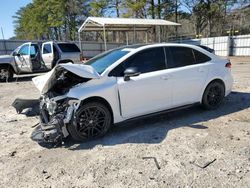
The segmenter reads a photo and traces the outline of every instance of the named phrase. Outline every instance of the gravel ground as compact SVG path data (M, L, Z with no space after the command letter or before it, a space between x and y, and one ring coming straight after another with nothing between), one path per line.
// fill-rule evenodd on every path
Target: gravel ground
M63 146L58 148L48 149L40 146L31 140L30 136L34 126L39 120L34 117L26 117L22 115L17 115L11 104L15 98L37 98L39 93L31 82L30 77L20 78L18 82L0 83L0 183L0 187L111 187L115 188L124 187L249 187L250 183L250 83L250 58L232 58L233 67L232 69L235 81L234 90L219 109L214 111L205 111L196 107L127 123L115 127L103 138L81 144L70 141Z

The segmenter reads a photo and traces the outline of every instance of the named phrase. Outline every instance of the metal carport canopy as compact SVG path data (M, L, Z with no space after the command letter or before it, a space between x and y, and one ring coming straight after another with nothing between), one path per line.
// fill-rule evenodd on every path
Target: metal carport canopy
M177 26L182 25L177 23L161 19L148 19L128 18L113 18L93 17L88 17L78 30L79 36L79 42L80 40L80 33L83 31L103 31L104 33L104 37L105 49L106 51L106 39L105 32L108 31L147 31L154 26Z

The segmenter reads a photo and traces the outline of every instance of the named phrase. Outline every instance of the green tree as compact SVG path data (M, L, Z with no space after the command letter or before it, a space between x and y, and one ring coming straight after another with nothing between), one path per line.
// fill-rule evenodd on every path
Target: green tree
M33 0L33 2L24 7L17 11L15 17L14 15L15 32L18 39L38 39L43 40L47 39L58 40L76 40L77 36L77 29L79 26L88 15L89 8L89 4L90 0L37 0Z

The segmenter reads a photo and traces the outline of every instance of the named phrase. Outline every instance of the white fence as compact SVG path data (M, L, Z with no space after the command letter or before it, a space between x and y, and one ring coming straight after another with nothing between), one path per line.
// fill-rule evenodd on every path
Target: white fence
M86 58L92 57L104 51L104 44L99 42L96 42L82 41L82 48L84 57L88 57ZM0 40L0 55L7 54L9 54L15 49L22 44L28 42L32 42L30 41L24 40ZM120 46L125 44L119 43L107 43L107 47L108 49L112 49ZM78 41L74 41L75 44L79 46L79 42ZM44 42L42 41L32 41L33 42Z
M210 47L210 48L214 49L216 54L222 56L250 56L250 35L239 35L241 36L237 36L229 37L230 36L215 37L207 38L195 39L176 41L170 41L173 42L177 42L193 44L199 44ZM82 44L83 56L88 58L96 55L104 51L104 44L100 42L96 42L82 41ZM15 48L24 43L29 41L4 40L0 40L0 55L3 54L10 54ZM123 45L125 44L119 43L107 43L107 49L112 49ZM74 42L78 45L80 44L76 41ZM41 41L32 41L35 42L43 42Z
M242 35L238 36L233 36L229 37L229 36L215 37L196 39L185 40L177 41L172 41L174 42L178 42L185 43L194 44L198 45L199 44L209 47L215 50L215 53L220 56L250 56L250 35Z
M249 56L250 54L250 35L243 35L241 36L237 36L233 38L233 47L234 45L233 51L233 55L238 56Z
M203 38L200 40L200 44L206 46L207 46L215 50L215 53L220 56L227 56L228 54L228 49L229 37L213 37L211 38Z

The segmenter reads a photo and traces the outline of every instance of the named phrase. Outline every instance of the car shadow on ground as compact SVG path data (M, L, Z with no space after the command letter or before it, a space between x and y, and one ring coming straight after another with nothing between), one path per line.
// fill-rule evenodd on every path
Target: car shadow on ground
M40 73L25 74L20 75L16 75L13 79L12 82L27 82L32 80L32 78L45 74L47 72L38 72Z
M35 77L39 75L30 75L28 76L23 76L19 77L21 76L17 77L14 77L12 82L27 82L33 80L31 79Z
M250 93L236 92L232 92L225 100L223 104L216 110L210 111L204 111L200 106L185 109L173 112L169 112L163 114L141 119L119 124L119 125L113 127L104 137L82 143L73 142L72 138L63 146L71 150L91 149L97 145L110 146L119 144L134 143L138 144L142 143L151 144L156 144L162 142L165 138L169 130L174 129L181 127L188 127L196 129L207 129L210 127L203 126L202 122L218 118L218 117L241 111L250 107Z

